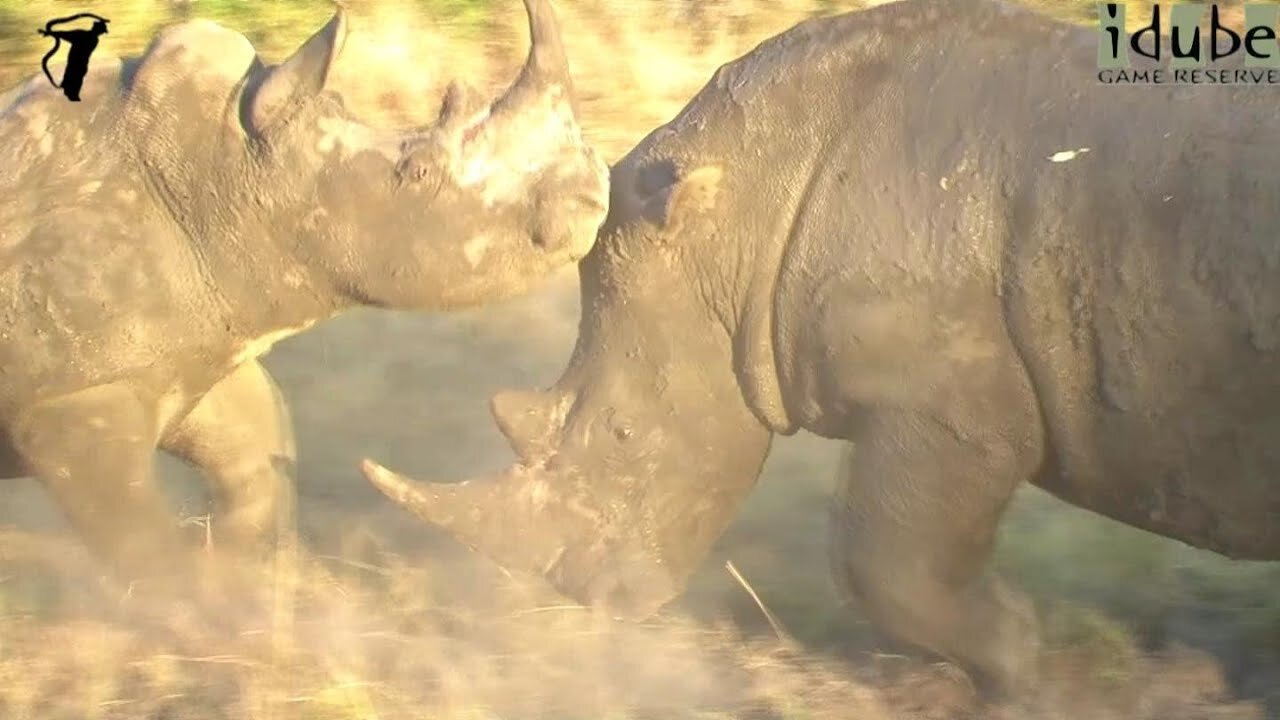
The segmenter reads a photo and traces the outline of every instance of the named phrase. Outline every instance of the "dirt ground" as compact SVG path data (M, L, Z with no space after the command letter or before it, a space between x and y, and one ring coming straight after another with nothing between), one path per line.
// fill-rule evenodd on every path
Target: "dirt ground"
M305 575L295 650L274 666L265 663L254 638L227 637L174 620L166 634L138 628L120 619L60 516L33 480L15 480L0 489L0 718L41 720L60 718L759 718L960 718L972 713L970 690L950 667L910 662L878 650L855 608L845 607L826 577L825 506L840 446L809 435L779 438L748 507L695 578L688 593L657 620L634 627L607 622L495 569L388 503L362 480L357 465L364 456L421 477L459 478L502 467L512 455L489 418L486 401L496 389L554 383L574 344L578 307L575 273L571 270L526 297L455 315L358 310L278 345L264 361L290 400L299 441L299 525L313 562ZM1019 718L1210 720L1280 718L1280 674L1238 647L1225 622L1205 621L1194 612L1165 617L1162 641L1146 648L1139 634L1100 610L1050 611L1055 635L1046 660L1044 692ZM672 116L716 66L799 17L799 11L730 35L670 42L665 60L631 51L663 20L640 18L620 3L583 4L561 12L582 94L587 135L615 158L646 131ZM1141 578L1079 583L1074 578L1107 559L1099 522L1028 489L1009 518L1016 543L1044 548L1043 557L1025 552L1008 563L1044 595L1080 586L1083 600L1142 594ZM445 60L462 47L441 36L421 46L387 43L361 44L356 37L337 75L356 104L401 124L435 113ZM177 509L187 517L205 513L203 489L190 469L162 455L158 463ZM519 44L495 49L467 67L479 85L496 86L523 50ZM411 91L388 99L357 79L375 65L402 75ZM776 639L747 589L726 570L729 560L798 643ZM1190 555L1162 544L1156 556L1175 567ZM362 21L370 33L396 24L371 14ZM1280 586L1267 579L1258 588L1280 599ZM610 97L623 92L645 100L629 105ZM518 17L503 32L521 34ZM1232 616L1226 602L1212 611ZM1065 534L1040 541L1056 527Z

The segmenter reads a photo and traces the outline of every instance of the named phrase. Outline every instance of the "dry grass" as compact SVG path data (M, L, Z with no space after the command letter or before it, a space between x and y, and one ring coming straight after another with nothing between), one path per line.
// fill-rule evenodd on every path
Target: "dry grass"
M49 540L10 534L3 539L9 555L5 570L40 575L59 599L51 604L48 587L26 614L23 591L11 592L3 624L3 655L0 661L0 715L7 718L113 718L168 717L190 719L233 717L316 718L617 718L630 717L703 718L736 716L745 709L764 712L778 702L820 713L806 687L818 683L825 703L835 702L868 718L885 717L874 695L820 662L779 658L778 650L740 639L727 629L710 629L675 616L640 625L618 625L579 607L557 604L540 589L511 579L493 584L492 594L453 605L432 602L439 576L386 554L380 564L322 557L307 566L293 648L274 664L257 636L233 637L172 619L158 627L124 623L117 614L93 609L115 607L106 585L85 583L93 568L77 547ZM37 550L24 560L13 555L18 548Z
M0 537L0 719L29 720L260 718L334 720L446 719L825 718L869 720L960 716L971 699L966 685L946 666L925 666L867 652L865 625L828 587L821 523L838 447L809 436L779 439L758 490L683 599L664 616L644 625L614 624L547 595L545 589L504 576L385 503L357 477L356 464L366 454L403 469L449 477L503 464L510 454L491 427L484 401L498 387L552 382L571 349L578 309L573 274L568 272L542 290L482 311L430 317L401 313L357 312L279 345L266 362L290 398L300 440L300 520L312 559L303 571L294 647L274 664L262 634L236 635L168 615L158 627L131 617L33 483L17 483L0 495L0 522L27 529ZM557 3L574 69L587 137L613 159L678 111L718 66L802 18L861 4L805 0L561 0ZM517 0L493 0L501 12L470 12L474 3L428 16L415 1L351 1L354 28L334 79L354 110L376 124L411 125L434 117L446 81L459 77L492 91L509 81L527 43ZM1130 626L1082 605L1046 604L1050 644L1043 697L1021 717L1191 720L1263 717L1259 707L1232 702L1215 659L1170 643L1162 653L1145 652ZM1076 600L1140 597L1141 608L1109 604L1128 619L1160 607L1175 574L1151 572L1178 563L1204 567L1217 596L1194 599L1232 618L1244 617L1235 588L1274 604L1276 574L1170 549L1133 532L1109 530L1037 494L1015 510L1003 563L1043 597L1071 596ZM251 35L267 59L277 60L328 17L324 2L279 3L201 0L192 7ZM138 51L170 6L157 0L101 0L93 9L113 19L111 51ZM24 29L0 56L0 79L6 86L35 69L45 46ZM0 25L33 29L47 18L76 11L62 2L0 0ZM161 462L177 503L198 515L206 502L187 468ZM1260 634L1280 630L1280 614L1262 604L1249 616ZM1077 0L1057 0L1051 9L1065 17L1085 17ZM800 641L778 642L761 607ZM723 570L726 559L742 570L741 582Z
M749 639L726 625L711 627L673 612L643 624L616 623L576 606L559 604L540 587L508 578L462 604L435 601L447 577L382 551L378 563L320 556L306 565L292 645L274 660L261 632L226 633L168 612L159 624L137 621L140 598L120 605L109 583L90 581L96 570L76 544L12 532L1 537L4 611L0 618L0 716L17 720L62 720L271 718L275 720L389 720L605 719L854 718L861 720L964 717L973 710L971 689L952 668L902 663L882 656L857 667L771 639ZM1158 659L1141 657L1118 629L1108 628L1119 640L1099 645L1096 631L1051 653L1045 694L1019 718L1089 717L1134 720L1261 720L1257 706L1231 702L1213 659L1178 647ZM44 585L39 590L28 583L37 576Z

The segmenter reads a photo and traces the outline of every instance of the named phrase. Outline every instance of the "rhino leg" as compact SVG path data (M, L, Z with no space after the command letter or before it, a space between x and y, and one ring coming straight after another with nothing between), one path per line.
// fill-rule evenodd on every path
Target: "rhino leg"
M1028 471L1025 456L1000 440L984 441L966 431L963 437L949 426L912 412L894 411L877 414L853 438L855 448L845 458L832 509L830 537L832 567L837 583L850 593L877 628L892 639L942 656L968 670L983 699L996 702L1023 698L1034 682L1040 640L1033 608L1025 596L1007 586L988 568L997 526L1011 496Z
M240 599L254 599L251 612L263 609L264 593L270 589L272 642L288 643L297 583L296 490L293 477L297 459L290 411L279 388L257 360L247 361L213 387L187 415L161 440L161 448L197 467L208 480L215 504L212 520L213 545L230 562L219 576L223 592ZM264 584L258 570L274 569L273 578Z
M289 408L275 383L258 361L247 361L213 387L175 427L161 439L160 447L198 468L209 482L214 504L212 537L215 547L228 550L232 556L262 558L279 539L293 535L293 469L297 457Z
M154 481L154 457L157 419L155 407L124 384L105 384L46 400L18 414L10 438L26 472L39 478L93 553L112 566L119 581L160 586L161 593L169 589L164 581L174 581L186 567L178 527Z

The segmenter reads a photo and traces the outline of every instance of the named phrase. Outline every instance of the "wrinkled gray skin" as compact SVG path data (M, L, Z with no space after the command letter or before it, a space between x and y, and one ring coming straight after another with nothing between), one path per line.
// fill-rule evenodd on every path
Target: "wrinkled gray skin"
M1101 86L1096 81L1096 34L987 1L907 0L865 11L801 24L724 67L672 122L652 133L613 168L611 210L596 246L580 264L582 315L579 338L568 368L551 390L496 395L491 409L522 461L499 477L454 484L417 483L367 461L365 473L386 495L507 567L544 574L562 593L625 617L646 617L679 592L752 490L774 434L808 431L852 444L830 522L834 573L886 634L952 659L972 672L990 699L1017 695L1034 684L1039 632L1029 603L987 568L998 523L1016 488L1028 481L1081 508L1233 558L1280 560L1280 175L1280 106L1267 88Z
M406 132L362 126L325 83L348 29L341 11L283 64L264 67L244 36L206 21L185 22L162 31L139 60L95 59L80 104L69 103L40 76L0 100L0 470L0 477L35 476L44 483L89 545L126 580L182 578L192 559L153 482L153 452L159 447L202 469L216 498L214 546L252 554L269 545L295 452L286 404L257 359L276 341L354 306L439 310L472 306L516 294L585 254L606 214L608 169L583 142L573 111L572 86L554 15L546 0L526 0L532 43L522 74L492 106L452 84L436 124Z

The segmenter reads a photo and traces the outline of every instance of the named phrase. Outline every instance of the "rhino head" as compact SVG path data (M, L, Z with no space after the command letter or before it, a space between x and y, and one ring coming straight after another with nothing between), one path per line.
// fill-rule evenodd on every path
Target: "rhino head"
M436 123L410 132L372 128L352 117L338 94L326 91L331 69L342 49L349 21L341 10L285 62L250 74L242 93L239 122L253 151L250 174L257 189L249 203L263 207L266 235L283 235L323 288L357 303L381 307L445 309L468 306L519 293L544 276L584 256L606 214L609 169L581 137L569 68L553 11L546 0L525 0L532 43L523 70L505 93L490 104L455 82L449 85Z
M594 247L579 264L581 315L577 342L566 371L547 391L503 391L492 397L491 412L520 460L498 475L455 483L414 481L366 459L364 475L393 501L508 569L540 574L565 595L623 618L645 618L678 594L734 516L759 477L772 434L750 409L734 371L735 324L731 308L709 300L708 290L731 273L710 219L722 170L713 164L679 172L662 164L640 173L625 159L614 172L610 214Z

